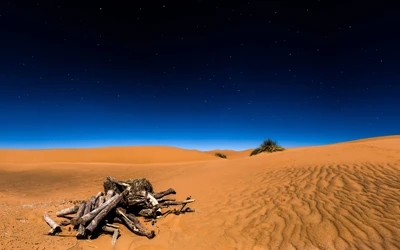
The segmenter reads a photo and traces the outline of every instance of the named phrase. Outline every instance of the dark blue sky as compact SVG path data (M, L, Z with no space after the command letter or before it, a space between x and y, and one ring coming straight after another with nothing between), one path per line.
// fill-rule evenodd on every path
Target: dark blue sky
M235 1L128 1L124 2L98 1L94 4L70 1L10 1L0 2L0 148L93 147L119 145L168 145L186 148L209 149L221 148L240 149L255 147L268 137L287 147L324 144L383 135L399 134L400 108L399 33L394 31L398 24L395 9L374 3L351 1L341 4L336 1Z

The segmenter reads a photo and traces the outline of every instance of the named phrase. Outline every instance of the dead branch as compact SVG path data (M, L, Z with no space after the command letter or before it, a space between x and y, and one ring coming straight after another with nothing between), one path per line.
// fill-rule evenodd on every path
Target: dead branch
M106 226L116 228L114 229L119 229L120 227L116 225L108 223L106 223Z
M94 210L95 209L96 201L97 201L99 197L103 195L103 194L101 191L97 193L97 195L92 197L91 200L91 210Z
M147 232L138 228L143 228L143 226L136 225L127 217L122 208L118 207L116 211L117 214L128 228L134 233L141 236L145 236L150 239L154 238L155 236L155 231Z
M76 225L74 225L74 227L78 226L78 230L76 236L77 239L84 239L85 237L85 226L80 224ZM91 208L91 204L90 202L86 202L84 211L82 216L85 215L89 213ZM71 220L71 224L73 224L72 222L80 219L80 217L77 217Z
M176 191L174 189L170 188L169 189L158 193L155 193L154 196L156 199L159 199L165 196L172 194L176 194Z
M115 208L125 195L129 192L130 188L129 186L128 188L123 191L124 192L114 197L118 197L113 200L110 199L111 202L106 206L101 211L90 223L87 227L86 226L85 232L87 235L92 233L99 224L107 215L111 210Z
M106 202L104 203L96 209L84 215L80 218L76 220L72 219L71 222L71 224L75 225L79 224L83 224L84 225L90 221L96 216L107 206L113 201L119 197L121 196L118 194L114 196Z
M59 217L71 214L77 213L77 212L79 208L79 206L75 206L65 209L62 210L57 212L56 215L58 217Z
M115 193L114 194L114 190L110 189L112 190L108 190L106 196L105 201L109 200Z
M162 206L180 205L191 203L195 201L194 199L189 199L191 200L179 201L165 201L159 204Z
M121 186L128 187L129 187L129 184L126 183L118 180L110 176L105 177L111 182Z
M120 233L119 229L114 228L107 226L103 226L102 229L104 232L113 234L112 241L112 247L114 247L117 239L120 235Z
M51 228L49 232L47 233L50 235L55 235L57 233L62 232L61 228L60 227L57 223L52 220L48 214L45 214L44 217L44 219L46 222Z

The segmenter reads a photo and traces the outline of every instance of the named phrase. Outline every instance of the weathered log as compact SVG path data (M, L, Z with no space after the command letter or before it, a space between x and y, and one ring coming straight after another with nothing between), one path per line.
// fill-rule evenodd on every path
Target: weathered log
M75 224L72 222L79 220L80 216L79 218L74 218L71 220L71 224L75 225L73 226L78 226L78 230L76 236L77 239L84 239L85 237L85 226L80 224ZM86 202L84 211L82 216L89 213L91 209L91 202L89 201L87 202Z
M101 205L96 209L84 215L78 219L77 220L73 219L72 218L71 222L73 225L82 224L84 225L90 221L94 218L107 206L113 201L119 197L121 196L118 194L114 196L106 202Z
M105 199L105 201L109 200L112 196L114 196L115 193L114 190L110 189L109 191L108 189Z
M59 225L62 226L67 226L71 224L72 223L68 220L65 220L61 221Z
M103 204L105 201L105 196L101 196L99 199L99 205Z
M124 223L131 231L137 235L144 236L145 236L150 239L151 239L155 237L155 232L153 231L149 232L145 231L141 225L135 225L127 216L124 212L124 211L125 210L120 207L119 206L116 210L117 215L119 216Z
M81 205L76 213L75 217L73 218L80 218L84 214L86 206L86 201L83 201L81 204Z
M97 193L97 195L92 197L91 200L91 210L94 210L95 209L96 201L97 201L99 197L103 195L103 191L102 193L101 191Z
M80 224L76 235L77 240L78 239L84 239L86 238L85 231L85 226L81 225Z
M134 215L129 213L125 213L126 217L132 221L136 228L142 231L147 231L147 230L141 223L138 218Z
M102 203L104 203L105 196L104 198L104 196L100 196L96 201L95 205L95 209L99 207Z
M87 201L85 207L84 212L82 216L86 215L86 214L90 213L91 209L91 202L89 201Z
M51 228L48 233L50 235L55 235L57 233L62 232L62 231L60 227L57 223L52 220L48 214L45 214L44 217L44 219L46 222Z
M160 192L154 194L154 198L159 199L167 195L174 194L176 194L176 191L174 189L170 188L164 191Z
M111 210L115 208L128 192L129 192L130 188L129 186L128 188L123 191L120 195L115 196L116 198L114 200L110 199L111 202L101 210L101 212L96 215L96 216L90 223L86 228L85 231L86 235L88 235L92 233L100 223L107 215Z
M65 209L62 210L57 212L56 215L58 217L60 217L66 215L77 213L77 212L79 208L79 206L75 206Z
M81 204L81 205L78 210L74 218L72 219L76 220L80 218L80 217L84 215L87 204L86 200L85 202L84 200Z

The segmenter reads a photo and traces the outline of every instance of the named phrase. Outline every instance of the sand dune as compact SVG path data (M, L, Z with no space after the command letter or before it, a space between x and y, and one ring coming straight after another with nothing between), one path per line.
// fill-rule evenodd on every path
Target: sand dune
M215 149L217 150L205 151L208 153L212 155L215 155L216 152L221 153L227 156L227 159L235 159L240 158L249 157L249 156L253 149L249 149L241 151L229 150L223 150Z
M289 149L283 152L223 160L216 158L209 152L189 152L196 157L192 159L187 155L183 163L176 162L180 155L169 155L169 164L146 160L135 160L139 155L129 156L130 163L115 149L104 149L107 159L94 154L83 157L88 163L93 156L93 162L106 159L114 163L100 164L79 163L82 159L69 152L52 159L34 157L38 151L29 152L35 164L8 164L4 162L22 162L10 156L21 157L20 152L9 151L5 161L1 154L0 178L0 249L111 249L110 236L104 235L92 241L81 241L76 245L75 237L50 237L44 235L48 229L42 218L44 211L53 216L57 210L68 206L70 200L87 198L101 190L104 177L109 174L121 179L145 177L151 180L156 191L172 187L178 191L176 198L182 199L190 195L197 200L192 206L197 213L162 218L153 226L145 224L156 231L157 236L151 240L134 235L122 227L122 234L115 248L120 250L135 249L400 249L400 137L387 137L334 145ZM80 158L74 163L52 163L54 159L63 162L66 156ZM63 235L74 235L65 229ZM187 153L166 148L170 152ZM136 164L142 162L149 164Z
M216 158L207 153L195 150L187 150L179 148L164 146L135 146L133 147L112 147L80 149L58 149L36 150L8 150L6 149L0 150L0 163L53 163L57 162L104 163L132 163L136 164L155 163L186 162L216 160Z

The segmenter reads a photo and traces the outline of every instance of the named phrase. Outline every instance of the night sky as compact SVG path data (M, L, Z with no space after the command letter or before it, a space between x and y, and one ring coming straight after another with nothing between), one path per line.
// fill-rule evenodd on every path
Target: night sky
M145 0L135 1L6 1L0 3L0 148L98 147L120 145L167 145L202 150L219 148L242 149L256 147L268 136L286 147L326 144L374 136L400 134L400 78L399 49L400 39L396 9L383 6L383 1L328 1L324 0L304 1L208 1L204 0L164 1Z

